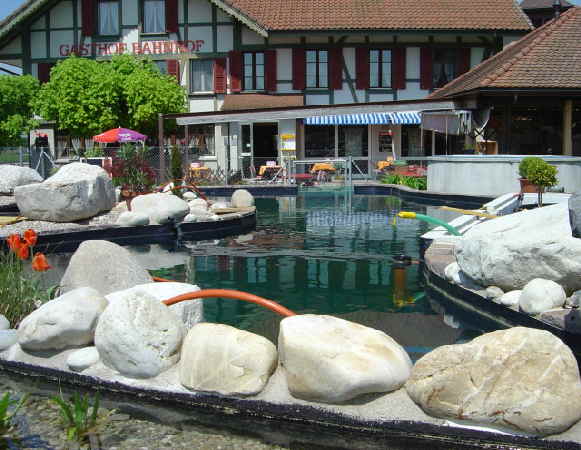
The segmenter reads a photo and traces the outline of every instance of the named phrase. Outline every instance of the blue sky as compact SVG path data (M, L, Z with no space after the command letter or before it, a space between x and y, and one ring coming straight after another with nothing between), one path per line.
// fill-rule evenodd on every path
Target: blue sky
M21 4L25 1L23 0L0 0L0 21L4 18L14 10ZM569 0L569 2L577 5L581 5L581 0Z

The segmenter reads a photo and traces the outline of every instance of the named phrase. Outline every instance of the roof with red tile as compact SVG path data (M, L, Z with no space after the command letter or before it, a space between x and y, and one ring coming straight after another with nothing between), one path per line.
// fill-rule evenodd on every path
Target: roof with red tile
M418 1L398 0L212 0L216 5L222 3L268 31L320 30L498 30L528 31L532 28L527 17L515 0L424 0Z
M474 68L428 96L434 99L455 96L470 91L496 88L541 89L545 88L566 89L581 89L581 8L577 7L568 10L557 19L547 23Z
M226 111L275 108L298 106L304 106L304 96L301 94L277 95L257 94L232 94L230 95L226 95L221 110Z

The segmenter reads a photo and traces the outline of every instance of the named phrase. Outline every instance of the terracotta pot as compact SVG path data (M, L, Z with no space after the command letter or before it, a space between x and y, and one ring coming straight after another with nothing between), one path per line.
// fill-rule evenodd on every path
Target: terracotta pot
M530 182L528 179L524 178L519 178L521 189L520 193L538 193L539 191L539 186Z

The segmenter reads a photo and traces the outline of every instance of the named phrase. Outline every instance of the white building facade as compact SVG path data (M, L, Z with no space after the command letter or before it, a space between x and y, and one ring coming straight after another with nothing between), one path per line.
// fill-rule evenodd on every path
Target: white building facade
M391 0L373 1L337 0L331 11L314 0L128 0L29 0L0 24L0 62L22 67L24 73L48 82L51 67L72 53L88 58L107 59L116 54L131 53L152 59L161 70L173 75L187 91L189 112L246 110L261 108L310 105L329 105L421 99L531 30L529 21L513 0L453 0L444 5L434 0L421 1L419 6ZM292 119L189 125L180 138L206 161L234 167L242 154L263 158L275 158L280 155L283 138L294 142L297 158L341 157L348 154L368 163L383 159L393 147L399 156L423 155L419 126L398 123L392 119L379 124L357 123L347 118L345 125L308 125L314 120ZM227 161L226 144L231 150Z

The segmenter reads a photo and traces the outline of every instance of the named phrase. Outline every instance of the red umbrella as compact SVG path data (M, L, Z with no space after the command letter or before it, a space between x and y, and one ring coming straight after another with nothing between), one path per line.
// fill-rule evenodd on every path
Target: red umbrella
M117 129L112 129L100 134L93 137L94 141L102 143L125 142L145 141L148 137L133 130L122 128L115 128Z

